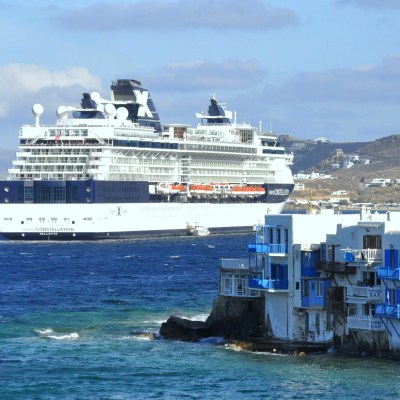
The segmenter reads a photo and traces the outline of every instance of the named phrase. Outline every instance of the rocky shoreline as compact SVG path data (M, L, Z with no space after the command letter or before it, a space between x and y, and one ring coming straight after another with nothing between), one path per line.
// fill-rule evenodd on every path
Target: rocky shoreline
M197 342L203 339L211 337L222 337L231 345L241 350L265 352L277 352L295 354L301 355L306 354L325 352L334 345L331 342L322 344L318 344L306 342L297 342L280 340L271 336L268 327L264 321L265 310L264 305L264 298L245 298L221 296L219 295L214 302L212 310L210 315L206 321L194 321L176 316L170 316L167 321L162 324L160 330L160 335L166 339L178 340L192 342Z

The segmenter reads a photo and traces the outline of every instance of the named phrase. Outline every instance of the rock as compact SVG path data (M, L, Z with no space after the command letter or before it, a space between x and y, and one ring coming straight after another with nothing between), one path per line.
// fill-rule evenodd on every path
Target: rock
M160 329L160 333L164 338L169 339L173 339L185 341L195 342L207 337L211 336L208 327L207 323L203 321L193 321L182 318L175 316L170 316L167 321L162 324Z

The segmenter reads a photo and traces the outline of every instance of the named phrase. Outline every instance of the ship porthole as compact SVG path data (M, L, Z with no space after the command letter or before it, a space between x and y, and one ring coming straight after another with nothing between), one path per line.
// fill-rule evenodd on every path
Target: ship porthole
M8 203L9 201L8 197L7 199L6 197L4 200L5 203Z
M9 187L4 187L4 191L6 192L9 192Z

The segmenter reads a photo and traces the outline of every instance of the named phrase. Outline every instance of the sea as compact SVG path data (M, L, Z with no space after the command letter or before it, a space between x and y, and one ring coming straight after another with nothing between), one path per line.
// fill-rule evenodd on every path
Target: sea
M239 351L219 338L210 338L197 343L190 343L163 339L158 333L161 325L172 314L196 320L206 320L217 294L220 258L247 257L247 243L254 242L254 234L195 237L156 238L91 242L0 242L0 399L270 399L400 399L400 364L394 361L371 357L351 357L338 354L333 350L323 354L301 356Z

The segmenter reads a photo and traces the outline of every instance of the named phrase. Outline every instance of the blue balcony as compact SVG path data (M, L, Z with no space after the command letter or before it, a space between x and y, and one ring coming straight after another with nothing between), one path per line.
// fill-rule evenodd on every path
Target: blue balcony
M280 254L282 255L287 254L287 245L285 244L249 244L248 247L248 251L251 253L272 254Z
M377 270L378 277L382 279L391 280L400 280L400 268L392 268L382 267L378 267Z
M249 282L248 284L249 288L253 289L262 290L288 290L288 280L270 279L263 279L251 277L249 277Z
M380 305L376 305L375 312L375 317L390 318L400 319L400 304L395 305L383 304L378 304Z
M307 308L323 308L325 305L325 299L324 297L308 296L306 297L302 297L301 302L302 300L302 307Z

